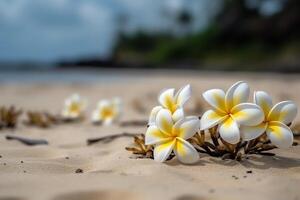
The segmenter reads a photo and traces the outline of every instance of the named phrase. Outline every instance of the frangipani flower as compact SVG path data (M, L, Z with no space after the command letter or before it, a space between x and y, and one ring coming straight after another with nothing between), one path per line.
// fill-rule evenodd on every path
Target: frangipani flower
M150 125L147 130L145 137L145 145L155 145L154 152L154 160L160 162L164 162L169 156L173 151L180 161L184 163L193 163L197 161L199 157L198 153L192 145L188 142L186 140L192 137L196 133L199 128L199 119L196 117L189 117L183 118L175 122L172 118L172 113L167 109L162 109L157 113L156 120L156 125Z
M264 113L264 121L256 126L242 126L241 130L244 140L251 140L261 135L266 131L268 137L275 146L282 148L286 148L292 145L293 141L293 133L287 125L293 121L297 114L297 106L291 101L284 101L280 102L273 106L272 99L266 92L260 91L254 92L254 102L261 107Z
M264 117L263 113L260 107L255 104L251 103L244 103L248 100L250 91L247 83L240 81L231 86L226 93L220 89L212 89L205 92L203 94L204 99L214 108L205 112L201 118L201 122L200 129L203 130L219 125L219 129L220 137L227 142L233 144L237 144L240 140L240 125L254 126L259 124L263 121Z
M78 94L73 94L65 100L65 104L64 108L62 112L62 116L66 119L76 119L82 117L84 111L87 105L87 100L83 98Z
M109 125L120 117L121 113L121 101L119 98L115 98L111 100L103 100L99 101L97 107L94 111L92 115L92 121L95 123L103 122L105 126L106 125Z
M149 121L149 125L154 124L155 122L156 116L158 112L162 109L167 109L171 112L173 121L177 121L184 117L184 112L183 108L184 104L188 101L191 96L191 89L190 85L187 85L182 88L175 94L175 89L173 88L167 89L165 90L159 95L158 100L161 105L162 106L157 106L153 108L150 114Z

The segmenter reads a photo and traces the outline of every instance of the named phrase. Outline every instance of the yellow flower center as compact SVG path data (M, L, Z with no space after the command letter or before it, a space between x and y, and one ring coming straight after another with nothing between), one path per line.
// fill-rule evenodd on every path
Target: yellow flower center
M80 107L78 103L72 103L69 108L70 112L75 113L79 113L80 111Z
M115 114L114 110L113 109L109 107L107 107L103 108L100 112L100 115L104 118L112 118Z

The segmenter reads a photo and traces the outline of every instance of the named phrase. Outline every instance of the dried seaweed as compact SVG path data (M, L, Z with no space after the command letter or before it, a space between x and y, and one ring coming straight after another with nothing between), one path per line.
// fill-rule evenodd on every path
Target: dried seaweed
M37 112L29 111L25 114L27 114L27 120L24 121L24 125L25 124L29 126L34 126L42 128L48 128L53 125L56 124L62 123L62 119L61 117L57 115L53 115L47 112Z
M300 137L300 123L298 123L294 125L291 127L293 133L295 137Z
M22 110L18 109L17 110L14 106L10 106L9 108L3 106L1 107L0 108L0 129L7 128L15 128L17 125L19 117L22 113Z
M125 147L126 150L132 152L134 154L139 155L138 159L139 158L149 158L153 159L154 158L153 153L153 145L145 145L145 136L143 134L139 134L141 135L134 136L134 147Z
M136 155L138 156L134 158L144 159L145 158L150 159L154 159L154 155L153 153L154 149L154 145L146 145L145 142L145 138L144 134L140 134L135 136L134 137L134 146L132 147L125 147L126 150L131 152ZM172 152L167 159L167 160L171 160L174 156L175 158L175 154Z
M204 131L197 133L188 141L196 148L198 152L207 154L214 157L220 157L223 159L231 159L241 161L243 157L248 154L256 154L273 156L275 154L267 152L277 147L271 144L270 145L270 141L266 139L266 134L264 134L258 138L254 140L248 142L244 141L240 141L239 143L235 144L230 144L223 140L220 136L217 130L217 126L208 130L209 135L210 134L211 142L205 141L205 135Z
M60 122L63 123L76 123L81 122L85 120L85 117L82 115L76 118L72 118L61 116L59 115L58 117L60 118Z

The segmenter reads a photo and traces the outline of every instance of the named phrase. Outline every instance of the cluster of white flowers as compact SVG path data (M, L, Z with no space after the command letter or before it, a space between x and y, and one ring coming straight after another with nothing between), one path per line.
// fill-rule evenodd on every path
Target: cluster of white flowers
M118 98L113 98L112 100L108 100L104 99L99 101L95 110L93 111L91 119L93 123L102 123L105 125L109 125L118 120L121 114L121 100ZM71 120L79 119L79 118L83 117L87 106L87 100L79 95L80 94L73 94L65 100L65 104L62 113L63 118Z
M265 92L257 90L254 94L254 103L248 103L250 92L248 84L242 81L240 81L231 86L226 93L220 89L212 89L203 93L203 98L212 108L204 113L200 120L194 116L185 116L183 106L191 96L191 89L189 85L185 86L174 95L175 89L167 89L160 94L158 100L161 105L153 108L149 118L149 126L145 135L145 143L148 145L155 145L154 152L154 158L156 161L163 162L169 157L172 152L177 156L178 160L184 163L193 163L198 161L198 154L195 149L187 140L201 130L205 130L217 126L221 138L226 142L232 144L236 144L241 141L247 141L255 139L265 133L273 144L281 148L286 148L292 145L293 141L293 133L287 125L293 121L297 114L297 106L291 101L284 101L273 105L271 97Z

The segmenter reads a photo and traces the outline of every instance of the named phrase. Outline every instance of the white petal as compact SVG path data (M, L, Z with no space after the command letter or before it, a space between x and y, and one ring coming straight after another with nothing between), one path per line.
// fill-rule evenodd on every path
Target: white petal
M240 81L236 83L229 88L225 96L225 99L226 107L228 111L231 110L232 107L241 103L243 103L247 101L249 97L250 91L248 84L242 81Z
M262 91L258 91L254 92L254 103L260 106L264 112L265 116L266 118L268 114L272 107L273 106L272 99L266 92Z
M158 112L162 109L164 109L160 106L157 106L153 108L150 114L149 118L148 125L152 125L156 123L156 117Z
M92 115L92 122L100 122L102 119L101 115L99 114L99 110L95 110Z
M117 98L113 98L112 102L116 115L116 117L119 117L121 115L122 111L122 101L121 99L116 97Z
M260 124L264 119L264 114L262 110L258 105L251 103L241 103L241 104L234 106L231 111L233 117L236 122L241 125L250 126L254 126Z
M172 151L175 145L176 141L176 139L172 139L174 140L168 140L170 141L160 144L156 145L154 149L154 160L158 162L163 162L168 158Z
M203 97L206 101L209 104L214 108L220 112L226 112L225 103L225 94L223 90L219 89L212 89L207 91L202 94Z
M200 129L203 130L208 129L215 126L225 120L228 116L217 112L213 110L207 110L203 115L200 120Z
M71 101L78 102L81 100L81 96L77 93L73 94L72 94L70 98L71 99L73 100Z
M175 97L177 105L180 106L182 106L190 99L191 95L191 89L190 85L187 85L185 86L178 91Z
M188 164L191 164L197 162L199 158L199 154L198 153L192 145L188 142L180 138L179 137L176 141L175 147L174 148L174 152L180 162Z
M280 122L270 122L268 126L267 131L266 131L269 138L274 145L280 148L287 148L291 146L293 142L293 134L289 127L284 124Z
M239 142L240 140L240 133L238 125L230 116L229 118L224 121L220 126L219 129L220 137L227 142L231 144L235 144Z
M69 98L64 100L66 101L64 103L66 107L68 107L74 102Z
M168 89L162 92L159 96L158 100L163 107L170 110L172 113L176 111L177 105L175 103L174 93L175 89L173 87L172 89Z
M172 116L170 111L166 109L161 109L157 114L156 120L156 124L159 129L167 135L171 135L172 133L173 123Z
M183 108L179 108L173 113L172 118L174 122L180 121L179 120L184 118L184 112Z
M121 98L118 97L114 97L112 100L113 104L117 105L121 105L122 103L122 102Z
M173 134L174 134L178 137L185 139L185 140L190 138L194 135L195 135L199 128L200 123L198 118L196 117L188 117L190 118L186 118L182 119L176 123L173 127Z
M112 124L114 120L113 118L107 118L103 120L103 125L108 126Z
M154 125L147 127L147 130L145 134L145 144L148 145L159 144L165 142L167 141L165 140L169 140L168 136L166 135L158 129L158 127Z
M297 114L297 107L294 102L290 101L284 101L275 105L271 110L268 117L268 121L279 121L285 124L289 124L290 123L294 120Z
M97 105L97 108L101 109L101 108L110 106L111 104L112 103L108 100L104 99L100 101L99 101Z
M240 128L240 132L243 139L243 140L248 141L255 139L262 135L266 130L267 124L263 123L260 124L256 126L241 126Z

